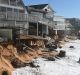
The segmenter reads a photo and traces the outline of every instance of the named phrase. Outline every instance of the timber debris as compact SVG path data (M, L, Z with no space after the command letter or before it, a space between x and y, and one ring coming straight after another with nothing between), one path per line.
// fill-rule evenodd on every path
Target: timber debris
M23 39L24 38L23 35L20 39L20 43L17 43L15 44L11 42L12 43L6 42L8 43L1 43L0 46L0 61L1 67L0 65L1 72L0 70L0 75L6 75L4 74L8 75L12 75L11 72L15 70L17 68L28 66L32 67L33 68L39 67L39 65L35 65L33 61L32 63L32 59L37 59L35 58L41 57L47 59L49 61L55 61L55 57L65 57L65 53L66 55L65 51L63 51L57 52L56 49L58 46L58 45L52 42L53 43L46 44L46 41L48 41L42 38L32 37Z

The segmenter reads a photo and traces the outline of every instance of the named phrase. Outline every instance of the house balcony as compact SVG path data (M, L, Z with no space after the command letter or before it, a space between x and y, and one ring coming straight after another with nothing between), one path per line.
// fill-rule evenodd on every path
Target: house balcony
M17 6L22 7L22 5L19 1L18 3L17 0L12 0L14 1L10 0L0 0L0 5L2 5L7 6L5 5L13 6Z
M40 21L45 24L51 27L53 27L53 21L50 20L46 18L42 18Z
M0 19L3 20L10 20L23 21L28 21L28 15L26 15L21 13L9 12L0 12Z
M40 19L38 16L30 14L28 14L28 21L31 22L37 23Z
M65 25L53 25L53 30L65 30Z
M0 19L2 19L6 18L6 13L4 12L0 12Z
M36 15L28 14L28 15L23 13L19 13L11 12L0 12L0 20L4 20L8 21L6 20L10 21L8 20L13 21L20 21L29 22L40 23L53 27L53 21L51 21L48 19L42 17L42 18Z

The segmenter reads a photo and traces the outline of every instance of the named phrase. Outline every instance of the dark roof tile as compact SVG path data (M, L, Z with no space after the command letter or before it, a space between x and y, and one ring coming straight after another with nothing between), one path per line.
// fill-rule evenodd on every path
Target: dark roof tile
M36 9L42 9L49 4L40 4L38 5L34 5L28 6Z

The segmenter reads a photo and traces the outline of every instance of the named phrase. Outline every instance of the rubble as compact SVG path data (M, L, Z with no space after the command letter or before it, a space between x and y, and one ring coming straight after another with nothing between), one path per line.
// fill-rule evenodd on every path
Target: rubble
M66 52L62 50L61 50L57 56L60 57L65 57L66 56Z
M33 68L41 67L39 65L35 65L33 61L29 63L28 62L28 66L32 67Z
M32 63L32 59L37 59L35 58L41 57L47 59L49 61L55 61L55 58L56 56L63 57L65 56L65 52L64 51L60 51L60 53L59 53L55 50L57 47L57 43L56 45L54 41L54 44L52 41L52 43L47 45L48 48L45 47L44 39L40 39L36 38L36 39L31 37L29 40L29 38L24 40L22 39L20 43L12 44L14 43L2 43L0 46L0 57L1 55L0 60L1 60L3 61L0 61L1 63L2 64L3 64L3 69L5 65L7 68L6 70L3 71L5 72L1 71L2 72L4 73L2 74L6 73L7 75L7 71L11 73L13 71L17 68L26 67L24 66L29 66L34 68L39 67L39 65L35 65L33 61ZM28 40L28 45L27 43ZM4 62L4 64L2 63Z
M74 48L74 46L70 46L69 48Z
M46 45L46 47L51 51L55 50L56 48L57 50L57 45L53 42Z
M50 61L55 61L55 58L53 57L48 57L47 59Z
M7 69L4 68L0 68L0 75L11 75L11 72Z
M79 64L80 62L80 57L78 62Z

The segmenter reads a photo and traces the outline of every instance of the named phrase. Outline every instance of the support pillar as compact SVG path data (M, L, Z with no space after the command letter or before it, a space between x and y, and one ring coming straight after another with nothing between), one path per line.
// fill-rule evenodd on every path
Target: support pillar
M38 21L37 23L37 37L38 35Z
M29 33L29 29L28 31L29 27L29 23L27 21L25 25L24 26L24 27L26 30L26 35L30 34Z
M16 19L14 22L14 27L16 27Z
M49 30L47 25L46 27L46 32L47 36L49 34Z
M55 35L59 35L56 33L58 33L56 29L55 31Z
M8 0L9 2L9 6L10 4L10 0Z
M56 29L55 31L55 35L54 39L58 39L58 33Z

